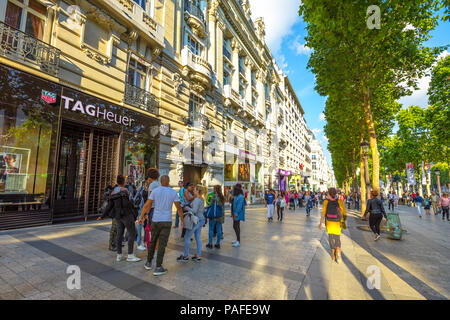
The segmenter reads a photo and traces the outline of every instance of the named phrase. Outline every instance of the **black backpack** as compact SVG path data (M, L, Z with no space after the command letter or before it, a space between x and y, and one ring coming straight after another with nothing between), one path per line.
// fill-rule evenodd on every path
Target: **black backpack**
M326 215L325 216L327 221L340 222L342 218L341 210L339 206L338 200L334 200L334 201L329 200L327 204L326 213Z

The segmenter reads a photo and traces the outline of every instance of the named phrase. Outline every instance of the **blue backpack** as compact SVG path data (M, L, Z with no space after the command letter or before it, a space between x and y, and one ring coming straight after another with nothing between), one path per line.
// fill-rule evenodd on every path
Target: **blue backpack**
M217 200L213 202L215 203L207 207L206 212L206 217L209 219L213 219L222 217L223 213L223 208L217 204Z

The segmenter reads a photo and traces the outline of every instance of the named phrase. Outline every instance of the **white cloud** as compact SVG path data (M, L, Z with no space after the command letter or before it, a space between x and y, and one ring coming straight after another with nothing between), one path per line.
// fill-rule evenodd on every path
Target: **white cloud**
M312 49L308 47L304 44L300 43L300 37L302 36L297 36L295 40L289 45L289 48L295 51L297 55L302 55L300 54L308 55L310 54Z
M310 130L316 135L316 139L317 137L317 135L322 132L322 129L317 128L314 128Z
M252 14L252 19L255 20L259 17L263 17L265 22L266 30L266 42L275 55L280 49L283 38L291 33L291 29L295 23L301 21L298 12L300 1L298 0L285 0L281 1L267 0L250 0L250 6Z
M325 121L325 115L322 111L322 113L320 113L319 118L320 121Z
M288 75L291 73L291 70L288 69L288 63L286 61L285 56L281 54L281 55L278 56L277 62L278 66L282 69L285 74Z
M419 79L417 84L419 89L413 91L412 95L403 97L398 100L404 107L408 107L411 105L416 105L424 108L428 107L428 96L427 91L428 93L429 85L431 80L431 76L426 76ZM447 50L446 50L441 53L436 61L450 54Z

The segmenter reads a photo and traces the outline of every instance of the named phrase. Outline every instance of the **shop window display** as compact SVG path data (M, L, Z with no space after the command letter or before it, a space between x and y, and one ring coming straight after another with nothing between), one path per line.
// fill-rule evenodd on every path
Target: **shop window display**
M52 170L51 148L55 134L54 124L58 122L53 107L41 100L41 87L29 77L21 73L14 72L10 69L0 68L0 211L28 211L48 207L50 192L49 184ZM52 90L57 91L56 86Z

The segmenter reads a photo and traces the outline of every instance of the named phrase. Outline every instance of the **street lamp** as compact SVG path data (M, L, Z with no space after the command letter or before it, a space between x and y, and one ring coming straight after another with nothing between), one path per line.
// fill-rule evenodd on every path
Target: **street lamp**
M441 192L440 179L440 170L437 168L435 171L436 176L437 178L438 190L439 196L441 196Z
M369 173L368 164L368 154L370 145L366 140L364 137L362 144L361 142L361 145L364 163L365 174L365 178L366 186L369 187L370 183ZM367 194L369 194L369 190L367 187Z

